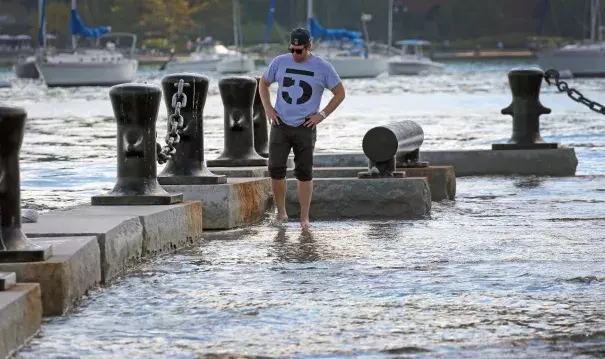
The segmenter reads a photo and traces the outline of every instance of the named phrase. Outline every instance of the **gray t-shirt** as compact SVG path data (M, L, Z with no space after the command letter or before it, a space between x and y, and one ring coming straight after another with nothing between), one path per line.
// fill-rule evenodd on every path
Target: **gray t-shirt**
M318 112L324 89L332 89L340 83L340 78L330 63L318 56L313 55L303 62L295 62L290 53L275 57L262 76L270 83L278 81L278 91L275 108L277 113L285 124L296 127L304 123L306 117Z

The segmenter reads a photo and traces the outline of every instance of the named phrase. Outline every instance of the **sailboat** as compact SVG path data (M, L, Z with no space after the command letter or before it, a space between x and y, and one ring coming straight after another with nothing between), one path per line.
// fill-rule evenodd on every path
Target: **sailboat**
M254 70L255 68L254 60L246 55L240 52L240 50L242 39L241 23L239 7L239 0L232 0L233 12L233 31L236 53L222 58L216 65L216 70L220 73L247 73Z
M36 66L48 87L93 86L109 86L134 81L138 67L138 61L133 56L136 43L136 35L126 33L110 33L111 28L106 26L95 28L89 28L84 25L77 11L76 0L71 0L71 7L70 31L72 39L72 51L53 54L44 52L36 60ZM123 36L131 38L130 45L130 56L126 56L116 49L116 41L106 41L104 49L77 49L77 37L94 38L99 46L101 38L105 40L112 35L118 37ZM43 0L42 13L43 21L46 11L46 0ZM42 25L39 31L44 31L46 25Z
M376 54L369 54L360 33L356 31L351 31L344 29L324 29L313 15L313 0L307 0L307 25L312 37L315 39L323 40L314 48L313 52L320 56L330 63L341 78L371 78L376 77L387 70L386 58ZM362 21L366 20L362 15Z
M377 54L369 54L359 32L342 29L324 29L319 23L315 17L309 17L309 28L311 35L314 39L314 46L313 53L317 54L330 63L341 78L373 78L383 73L387 70L387 58ZM322 41L315 42L315 38Z
M561 72L569 73L575 77L605 77L605 43L602 37L602 23L600 7L600 0L590 0L591 16L591 34L588 43L580 44L571 44L557 49L538 51L536 53L537 60L539 67L545 71L549 69L555 69Z

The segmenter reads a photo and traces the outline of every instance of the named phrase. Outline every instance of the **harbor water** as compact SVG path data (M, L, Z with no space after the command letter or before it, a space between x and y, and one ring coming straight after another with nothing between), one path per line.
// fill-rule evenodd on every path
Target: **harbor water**
M422 220L344 221L316 221L308 233L302 232L294 219L282 228L271 227L267 221L248 228L205 234L203 243L138 265L112 285L92 291L67 316L45 319L41 332L15 355L19 358L164 358L197 358L216 353L291 358L537 358L589 358L605 356L605 118L543 83L541 102L553 112L540 118L543 140L575 148L579 161L577 176L564 178L504 176L457 178L457 200L434 203L431 215ZM416 121L426 132L422 150L476 149L507 141L512 131L512 119L499 113L512 100L505 73L516 66L530 66L531 62L489 61L448 63L444 74L416 77L380 77L376 79L344 80L348 96L336 113L318 127L317 152L361 152L361 138L372 126L405 119ZM15 80L8 70L0 73L0 80L11 80L12 88L0 89L0 103L24 107L29 115L21 157L23 204L46 211L89 202L90 196L110 190L116 175L116 127L106 88L47 89L40 81ZM205 110L205 159L214 159L223 151L223 111L217 87L218 76L213 74ZM605 104L605 79L569 79L569 83L589 98ZM138 81L159 85L162 74L151 68L141 69ZM158 141L164 140L166 109L162 103L158 123Z

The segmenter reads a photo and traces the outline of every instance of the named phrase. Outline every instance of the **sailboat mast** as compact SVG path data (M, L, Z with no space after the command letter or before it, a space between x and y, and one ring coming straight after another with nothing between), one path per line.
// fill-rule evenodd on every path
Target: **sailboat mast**
M232 9L233 25L233 29L234 41L235 49L238 50L239 48L239 33L237 19L237 0L232 0Z
M390 53L391 48L392 44L393 30L393 0L389 0L388 21L388 30L387 49L387 53Z
M602 22L601 9L600 0L595 0L595 19L596 17L595 24L596 40L599 42L603 41L602 40L602 35L601 30Z
M311 19L313 16L313 0L307 0L307 29L309 29L310 31L311 25Z
M72 50L74 50L76 49L76 45L77 39L76 35L72 34L71 37L72 46ZM76 10L77 7L76 0L72 0L71 3L71 10Z
M42 47L42 49L46 49L46 25L45 16L43 16L44 8L44 1L46 0L39 0L38 4L39 24L39 31L41 32L42 36L42 42L41 44L38 45Z

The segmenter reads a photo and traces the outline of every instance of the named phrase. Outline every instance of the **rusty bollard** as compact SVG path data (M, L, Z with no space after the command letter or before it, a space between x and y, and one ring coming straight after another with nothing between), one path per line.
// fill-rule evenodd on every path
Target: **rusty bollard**
M91 205L165 205L183 202L183 195L166 192L159 184L157 178L157 152L159 144L156 143L156 123L161 97L161 91L159 87L150 85L129 83L113 86L109 92L115 118L117 122L117 180L113 190L106 194L92 197Z
M27 113L23 108L0 106L0 227L0 262L3 263L43 261L52 255L52 247L49 245L33 244L22 231L20 172L19 155L24 136L24 129Z
M177 93L178 84L181 79L190 86L182 88L186 99L185 106L181 108L180 112L183 118L183 128L179 143L175 144L176 153L168 160L164 169L158 176L158 180L161 185L188 185L221 184L228 182L226 176L213 174L206 166L204 156L204 140L203 111L205 106L210 79L206 76L189 73L167 75L161 79L165 103L169 116L174 112L172 104L174 97Z
M259 88L260 86L260 77L256 77L257 83L257 87L254 100L253 109L254 137L254 144L256 152L261 156L268 159L268 141L269 137L268 126L268 121L260 96Z
M253 113L252 109L254 101L257 84L256 79L246 76L234 76L222 78L219 82L219 88L224 108L224 151L217 159L207 161L208 167L214 167L267 166L268 160L260 156L256 151L254 146Z
M424 133L421 127L416 122L405 120L372 128L365 135L362 141L362 146L364 154L368 157L369 168L369 172L360 172L357 178L374 178L405 177L405 172L401 172L396 171L396 167L427 167L429 163L419 161L419 149L423 142L424 138Z
M512 135L507 144L492 144L492 150L510 150L533 149L554 149L558 148L558 143L544 143L540 133L540 115L551 113L551 109L542 105L539 99L540 90L544 75L543 70L531 68L529 69L514 69L508 72L508 79L513 98L511 104L500 112L505 115L511 115L513 119L513 126Z

